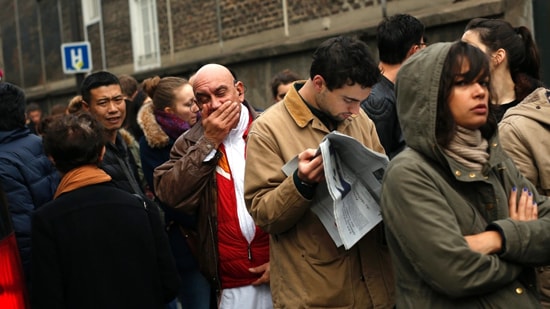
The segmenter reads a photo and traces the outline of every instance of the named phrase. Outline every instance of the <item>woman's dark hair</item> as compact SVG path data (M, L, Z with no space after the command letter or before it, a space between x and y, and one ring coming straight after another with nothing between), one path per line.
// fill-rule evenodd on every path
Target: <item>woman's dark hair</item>
M506 51L510 73L515 84L515 89L516 99L520 101L537 88L543 86L540 80L540 57L538 49L529 29L523 26L517 27L513 27L509 22L499 19L493 19L477 18L470 21L465 28L466 31L471 30L478 33L482 43L487 46L490 52L495 52L501 48Z
M486 54L476 47L465 42L458 41L452 45L446 57L442 70L438 93L437 104L436 129L436 139L439 145L446 147L456 132L456 125L449 106L449 98L457 76L461 77L465 83L472 83L490 79L490 73L489 60ZM497 125L496 119L494 118L492 110L495 106L492 104L488 104L489 109L487 123L480 128L483 137L488 138L495 132ZM469 69L466 73L462 73L462 66L466 61L469 65Z
M100 161L100 156L106 141L102 125L86 111L78 114L60 115L56 116L44 129L43 136L43 142L45 153L53 158L56 167L60 172L65 173L75 168L85 165L99 165Z

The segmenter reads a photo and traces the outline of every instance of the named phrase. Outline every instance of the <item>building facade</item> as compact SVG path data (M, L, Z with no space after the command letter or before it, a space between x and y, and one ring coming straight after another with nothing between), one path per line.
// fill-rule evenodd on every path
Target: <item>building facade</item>
M465 25L472 17L493 17L504 18L516 25L525 25L533 29L533 6L531 1L523 0L281 0L43 0L0 0L0 66L4 71L4 79L24 88L30 101L39 102L47 112L54 103L65 103L78 92L77 85L85 74L65 74L62 66L61 43L86 41L90 43L93 71L107 70L117 74L131 74L139 81L152 76L176 75L187 77L203 64L215 62L229 66L246 85L247 97L254 106L265 109L271 102L269 82L273 74L288 67L307 79L312 50L324 39L341 34L357 36L366 34L374 55L376 56L375 27L384 17L399 13L408 13L420 19L427 27L426 34L429 42L457 40L461 36Z

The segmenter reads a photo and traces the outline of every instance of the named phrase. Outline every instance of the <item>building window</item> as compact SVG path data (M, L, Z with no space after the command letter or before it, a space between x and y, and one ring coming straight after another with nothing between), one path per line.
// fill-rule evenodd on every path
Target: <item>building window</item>
M160 53L158 33L158 26L157 19L156 4L156 0L129 0L132 32L132 41L134 60L134 67L135 71L141 71L161 66L160 65Z
M84 24L87 25L95 23L99 21L100 17L100 0L82 0L81 5L82 3L82 11L84 20Z

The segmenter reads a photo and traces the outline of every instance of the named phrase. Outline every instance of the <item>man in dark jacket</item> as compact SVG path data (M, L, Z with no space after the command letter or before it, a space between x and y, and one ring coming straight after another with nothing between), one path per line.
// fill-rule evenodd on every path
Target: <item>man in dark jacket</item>
M84 79L81 85L81 93L84 107L103 125L107 136L106 153L100 167L108 173L113 178L113 182L120 188L128 192L143 195L143 191L140 185L137 165L126 144L123 140L119 130L122 126L126 115L126 105L119 80L115 75L105 71L99 71L88 76Z
M26 101L24 92L16 86L6 82L0 82L0 182L6 193L7 200L26 277L27 284L30 284L31 228L31 215L34 210L51 200L59 181L59 176L52 164L44 154L40 137L32 134L25 124L25 109Z
M374 85L370 94L366 100L360 104L363 109L375 124L378 135L387 155L391 159L397 154L405 148L405 143L397 116L396 107L396 99L394 85L396 79L397 73L403 62L415 53L426 46L424 39L424 26L419 20L412 16L407 14L397 14L387 19L383 20L377 27L377 41L380 61L379 66L382 73L382 77L378 83Z

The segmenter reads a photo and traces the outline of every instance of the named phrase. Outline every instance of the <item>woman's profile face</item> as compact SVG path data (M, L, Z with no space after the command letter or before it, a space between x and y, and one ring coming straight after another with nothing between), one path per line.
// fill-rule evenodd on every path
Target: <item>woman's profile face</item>
M464 75L469 71L470 63L466 60L462 62L461 72L455 76L448 101L450 111L454 120L457 125L473 130L478 129L486 123L489 111L489 78L476 77L473 81L466 81Z
M197 122L197 118L199 109L196 103L192 87L190 84L185 84L180 87L174 90L175 96L174 107L172 111L176 116L185 121L191 126L192 126Z

